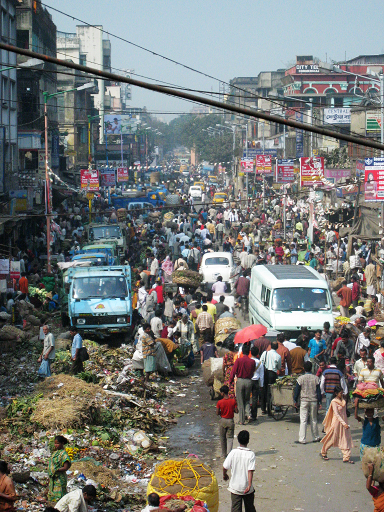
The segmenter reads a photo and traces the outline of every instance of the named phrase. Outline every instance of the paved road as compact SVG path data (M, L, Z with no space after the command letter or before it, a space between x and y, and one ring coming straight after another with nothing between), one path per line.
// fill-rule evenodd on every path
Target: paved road
M321 512L337 511L342 512L362 512L373 511L373 503L365 487L365 479L362 473L359 457L359 447L362 427L351 416L350 421L352 435L355 446L351 452L355 465L342 463L341 451L334 449L330 450L328 463L319 457L320 443L312 443L310 429L307 433L307 445L294 444L298 438L299 422L299 415L290 410L284 420L277 422L271 418L260 416L259 423L241 427L236 424L235 437L241 428L247 428L251 436L250 448L255 451L257 464L254 480L256 495L255 503L258 512L286 512L290 511ZM222 480L222 463L218 433L218 418L216 414L216 403L210 400L208 389L202 381L200 368L196 366L183 383L186 387L179 392L187 396L173 398L169 403L175 408L186 412L180 416L178 425L169 430L168 455L182 457L189 453L194 453L210 464L216 473L220 488L220 505L219 512L228 512L230 508L230 494L226 489L228 484ZM323 420L324 412L321 412L319 421Z

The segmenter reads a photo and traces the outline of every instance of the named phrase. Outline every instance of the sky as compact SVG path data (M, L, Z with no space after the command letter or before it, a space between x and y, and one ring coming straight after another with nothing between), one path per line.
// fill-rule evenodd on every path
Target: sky
M382 35L383 3L370 0L363 3L356 0L270 0L266 1L254 0L164 0L65 0L41 0L51 13L58 30L68 32L75 32L78 22L51 9L55 8L91 24L102 25L104 29L113 34L226 82L235 77L246 76L256 76L261 71L268 71L289 67L295 63L296 55L312 55L324 61L349 59L359 55L384 53L384 42ZM183 87L208 91L219 92L219 81L205 77L117 39L111 35L112 53L112 68L133 69L137 74ZM165 112L189 112L194 105L186 101L134 87L132 91L132 107L145 107L167 122L174 116Z

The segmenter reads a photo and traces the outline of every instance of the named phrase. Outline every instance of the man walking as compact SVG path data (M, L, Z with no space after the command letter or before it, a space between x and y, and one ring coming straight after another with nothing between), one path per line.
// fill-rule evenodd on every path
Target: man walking
M84 371L83 362L79 355L80 350L83 346L81 337L76 327L70 327L70 334L73 339L72 343L71 356L72 364L71 373L75 375Z
M305 361L304 366L305 374L300 376L297 381L294 393L294 399L295 407L298 408L298 401L300 396L300 421L299 438L298 443L302 444L306 444L306 432L309 415L310 417L313 442L319 442L320 440L318 432L317 417L318 408L321 409L321 395L319 378L311 373L312 371L312 363L309 361Z
M225 459L230 451L232 451L235 426L234 421L234 413L238 413L236 400L228 396L229 390L228 386L224 385L219 389L222 397L217 403L216 407L217 409L217 413L220 417L219 428L221 446L222 456Z
M344 317L348 317L349 319L349 308L352 303L352 291L349 287L348 289L346 282L344 282L343 287L338 291L337 292L337 296L341 299L340 302L340 307L341 315Z
M279 342L275 341L271 343L271 350L263 352L261 357L261 361L264 365L265 369L264 378L264 393L262 397L262 413L265 414L268 412L268 415L271 416L270 397L271 393L270 390L270 386L276 382L278 376L278 372L281 368L282 363L281 356L277 352Z
M55 357L55 342L53 334L50 332L50 328L48 325L44 325L42 329L44 334L43 346L43 350L38 360L39 364L46 360L44 372L40 366L39 375L47 377L51 377L51 370L50 366Z
M245 410L250 408L250 397L252 386L252 379L256 367L255 360L249 358L250 348L249 344L244 344L242 350L243 356L237 359L232 369L229 382L232 384L236 375L237 379L236 386L236 395L238 404L239 416L239 425L245 425Z
M333 398L333 393L335 386L341 386L346 396L348 392L348 390L343 373L336 366L337 362L337 358L333 356L330 359L330 364L328 368L323 371L320 382L320 387L322 395L326 394L325 395L326 399L326 411L328 411L331 402Z
M223 478L225 481L229 480L228 470L231 470L231 478L229 484L228 489L231 494L231 512L242 512L242 504L244 503L245 512L256 512L254 504L254 498L255 492L252 484L253 474L255 470L255 456L254 452L247 448L249 441L249 433L247 430L239 431L237 438L240 446L232 450L228 455L223 464Z

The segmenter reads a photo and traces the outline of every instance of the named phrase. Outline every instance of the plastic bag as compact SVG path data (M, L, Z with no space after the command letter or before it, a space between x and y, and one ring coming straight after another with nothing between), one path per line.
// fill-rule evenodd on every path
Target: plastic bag
M38 375L42 377L49 377L51 376L50 365L49 360L47 360L43 359L40 366L38 371Z

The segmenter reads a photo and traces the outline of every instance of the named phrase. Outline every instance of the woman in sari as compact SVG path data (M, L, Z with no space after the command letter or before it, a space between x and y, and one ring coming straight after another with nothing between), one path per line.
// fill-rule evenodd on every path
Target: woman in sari
M235 398L234 381L231 385L229 382L231 371L233 367L235 360L235 355L236 355L234 343L230 342L228 346L229 352L226 353L223 358L223 367L224 385L228 386L229 390L228 396L231 398Z
M384 512L384 484L379 482L377 486L372 485L373 481L374 468L374 464L368 464L368 475L366 483L366 487L368 491L371 495L374 503L375 509L374 507L374 512Z
M169 255L167 255L161 267L163 271L164 281L166 283L170 283L172 280L172 274L174 269L173 264L171 260Z
M59 435L54 438L54 452L51 456L48 463L49 488L48 495L48 501L55 503L61 499L67 492L67 478L66 471L71 467L71 460L63 446L69 442L65 437Z
M343 389L339 386L335 386L333 396L334 396L324 420L323 423L326 434L321 441L323 445L320 455L324 460L329 460L327 453L329 448L334 447L338 447L341 451L343 455L343 462L354 464L354 462L350 460L351 450L353 445L351 436L350 427L347 423L346 407L346 403L343 397Z

